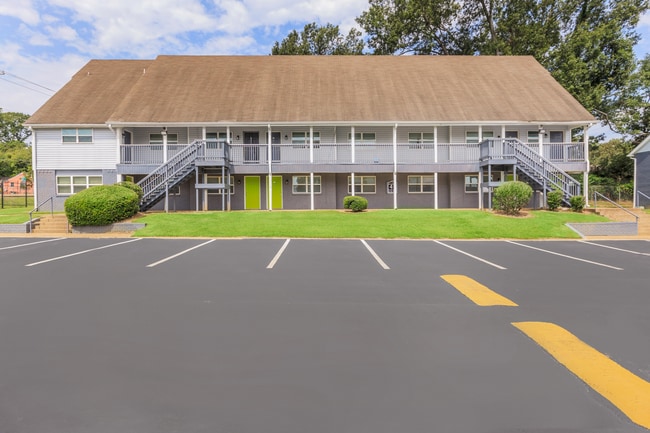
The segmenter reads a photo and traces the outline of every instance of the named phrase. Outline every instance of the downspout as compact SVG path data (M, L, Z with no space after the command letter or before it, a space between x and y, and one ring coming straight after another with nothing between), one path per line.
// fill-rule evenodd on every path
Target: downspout
M36 133L30 125L28 128L31 132L32 142L32 162L33 182L34 204L36 207L40 202L38 196L38 189L37 184L38 186L37 165L37 140Z
M587 164L587 170L583 174L583 184L584 188L583 195L585 199L585 206L589 208L589 196L588 192L589 188L589 182L588 175L590 170L589 151L589 140L588 131L589 125L585 125L584 128L583 138L585 159Z
M354 164L355 162L355 127L351 125L351 163ZM353 171L351 174L351 195L355 197L355 174Z
M638 204L638 200L637 181L637 160L636 155L632 157L634 161L634 166L633 187L633 208L637 208Z
M310 126L309 135L310 133L310 144L309 142L310 150L310 163L311 167L310 176L310 208L312 211L315 209L314 186L314 176L313 167L314 159L313 136L313 126Z
M116 154L117 159L117 163L115 164L120 164L121 162L121 151L122 139L123 129L122 127L118 127L115 133L116 133L117 155ZM122 175L118 173L117 176L117 182L121 182L122 180ZM112 130L110 123L108 128Z

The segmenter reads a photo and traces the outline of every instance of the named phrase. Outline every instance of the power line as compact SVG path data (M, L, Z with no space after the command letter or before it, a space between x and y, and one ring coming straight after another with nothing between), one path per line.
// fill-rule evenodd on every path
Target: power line
M0 75L7 75L16 78L20 80L49 91L55 93L56 93L56 90L51 89L47 87L31 81L13 74L7 72L3 70L0 70Z
M3 76L0 76L0 78L7 82L26 89L42 94L47 96L51 96L51 94L38 90L16 82L8 79Z

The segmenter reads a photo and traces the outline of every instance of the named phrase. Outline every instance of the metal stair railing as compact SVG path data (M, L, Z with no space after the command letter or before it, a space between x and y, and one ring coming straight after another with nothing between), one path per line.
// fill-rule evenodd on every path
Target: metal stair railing
M56 196L52 196L37 205L34 209L29 212L29 223L30 233L33 232L34 227L33 218L33 214L39 210L44 205L49 202L50 204L50 214L52 215L54 214L53 209L53 201L55 197Z
M163 164L158 167L139 182L137 184L142 188L143 194L141 202L143 204L152 202L163 193L167 188L172 186L179 181L187 174L187 168L192 167L194 162L203 152L204 148L204 144L203 140L196 140L183 149Z
M575 195L580 195L581 189L580 183L551 162L517 139L489 139L481 143L481 160L498 159L515 159L519 168L529 177L544 187L544 179L546 182L546 186L549 191L556 188L562 191L566 199Z
M638 225L639 220L639 216L627 209L600 193L596 191L593 191L594 208L598 208L597 203L598 197L605 200L606 201L613 205L617 208L622 210L626 213L634 217L637 224Z

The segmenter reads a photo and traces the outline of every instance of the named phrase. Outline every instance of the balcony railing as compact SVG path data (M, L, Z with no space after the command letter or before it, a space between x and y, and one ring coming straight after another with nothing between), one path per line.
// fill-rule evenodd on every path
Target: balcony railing
M319 143L313 145L313 157L308 145L276 144L271 145L271 160L272 164L363 164L394 164L394 152L393 143L355 144L354 150L350 144ZM396 147L396 163L401 164L431 164L436 162L445 164L464 163L476 163L481 159L480 144L460 143L438 143L436 147L431 143L399 143ZM227 144L221 141L204 141L198 159L209 161L227 161L234 165L269 164L269 149L267 144ZM120 146L120 163L138 165L159 165L163 163L164 157L163 145L134 144ZM545 143L542 148L545 158L553 162L584 162L584 147L582 143ZM188 145L181 144L168 145L168 160ZM508 139L493 139L494 145L501 145ZM533 150L539 150L538 144L527 144Z

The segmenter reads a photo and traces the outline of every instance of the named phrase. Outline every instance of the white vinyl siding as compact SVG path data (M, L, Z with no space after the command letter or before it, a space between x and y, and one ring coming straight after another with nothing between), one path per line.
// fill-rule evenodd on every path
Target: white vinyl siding
M93 143L62 143L61 129L35 129L34 134L36 142L35 162L37 170L88 170L115 169L117 147L116 134L108 129L93 128Z

